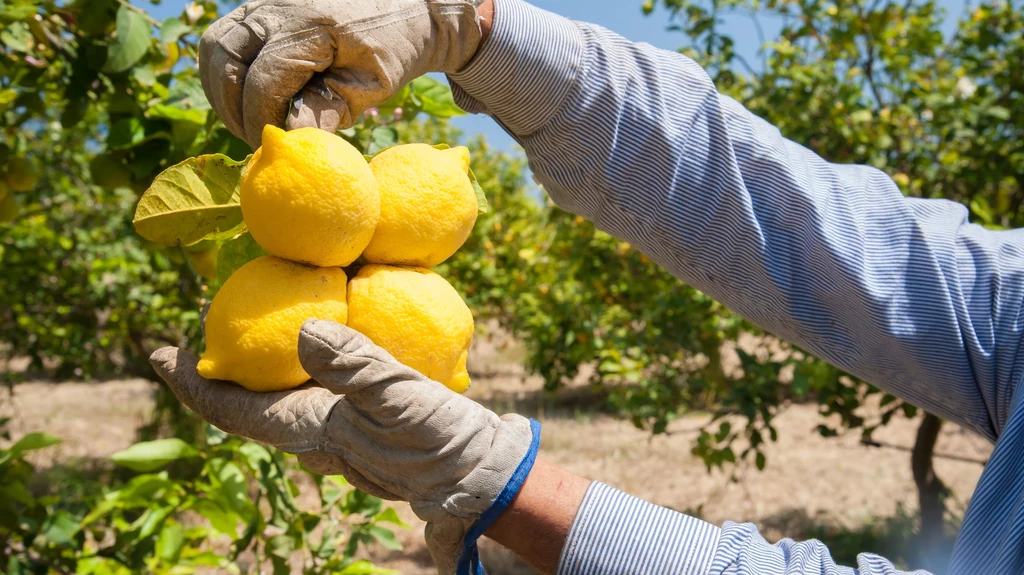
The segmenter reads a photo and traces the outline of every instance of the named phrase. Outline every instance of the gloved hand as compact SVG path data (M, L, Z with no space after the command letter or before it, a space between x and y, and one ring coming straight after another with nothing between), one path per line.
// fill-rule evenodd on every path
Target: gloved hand
M264 125L271 124L284 128L291 101L298 95L287 124L292 128L315 126L331 131L350 126L365 109L383 103L409 81L428 72L456 72L472 58L480 44L481 32L473 0L251 0L211 25L201 38L199 60L202 83L208 99L228 129L255 148L259 146Z
M295 390L270 393L254 393L232 383L205 380L196 373L197 358L187 351L171 347L156 350L149 361L181 401L216 427L295 454L306 468L321 474L340 474L360 490L385 499L409 501L415 514L429 523L426 530L427 547L441 575L478 573L479 565L475 542L512 501L532 467L539 443L540 424L517 415L498 416L486 408L405 366L358 332L333 322L309 320L298 336L301 365L315 380Z

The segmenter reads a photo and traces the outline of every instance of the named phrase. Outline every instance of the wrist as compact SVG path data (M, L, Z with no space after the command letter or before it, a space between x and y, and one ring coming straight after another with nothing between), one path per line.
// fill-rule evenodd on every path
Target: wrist
M591 482L539 457L522 487L512 503L486 532L486 536L512 551L529 563L543 575L556 572L561 552L574 519Z
M482 46L487 39L490 33L494 18L494 5L493 0L474 0L473 4L476 8L478 19L481 29L481 38L480 45Z

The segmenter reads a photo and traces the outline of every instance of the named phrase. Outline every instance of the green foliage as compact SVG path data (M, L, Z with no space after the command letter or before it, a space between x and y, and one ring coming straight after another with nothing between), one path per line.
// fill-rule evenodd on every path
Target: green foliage
M29 356L31 369L59 379L135 375L156 379L146 359L157 346L178 345L200 351L199 309L215 294L220 282L202 278L194 268L188 251L222 245L217 262L222 278L260 251L244 232L237 200L238 179L250 148L226 130L207 103L194 66L199 32L216 17L216 2L199 2L203 15L197 20L184 15L157 24L141 9L117 0L17 0L0 5L0 51L0 182L17 184L17 196L0 191L18 210L5 209L0 227L0 356ZM117 453L90 473L58 465L35 468L33 456L57 440L45 434L27 435L0 452L0 548L5 550L3 570L9 573L187 573L202 569L286 573L298 564L305 573L371 574L385 571L354 556L367 547L399 548L390 526L404 527L393 510L337 478L322 478L296 466L294 458L198 425L166 391L159 393L155 420L139 431L147 440ZM425 112L447 117L460 113L444 85L424 78L353 130L367 136L361 147L392 145ZM3 379L13 384L20 375L4 372ZM149 188L152 195L140 203L140 194ZM198 210L207 217L181 216Z
M10 448L0 450L0 548L5 548L6 573L70 572L100 575L138 573L189 573L205 568L249 573L252 568L271 569L275 574L292 572L296 561L307 575L388 572L354 557L361 547L379 545L392 550L401 548L387 524L406 528L393 509L383 507L381 500L353 489L341 477L320 477L297 469L293 458L255 444L228 437L209 426L201 450L175 438L139 443L112 456L112 461L142 473L125 478L105 467L94 477L75 477L76 493L64 493L67 486L40 473L30 461L32 453L60 442L47 434L29 434L17 440ZM294 498L301 487L306 494L316 494L316 502L307 510Z

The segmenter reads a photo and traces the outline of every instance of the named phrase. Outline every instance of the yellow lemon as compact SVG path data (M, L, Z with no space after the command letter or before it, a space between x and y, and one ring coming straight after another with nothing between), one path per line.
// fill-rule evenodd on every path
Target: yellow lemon
M286 132L268 124L263 133L262 146L252 157L241 182L240 201L244 220L254 239L272 255L285 259L325 267L345 266L352 263L370 242L380 216L380 198L375 178L361 153L340 137L316 128L304 128Z
M309 379L298 358L298 336L303 322L313 318L345 323L347 319L346 286L347 277L341 268L317 268L294 263L265 255L248 263L233 273L215 296L205 320L206 350L197 367L199 374L206 378L234 381L253 391L274 391L297 387Z
M19 211L19 206L13 194L4 192L3 190L0 190L0 223L5 223L13 221L17 218Z
M23 192L31 190L37 185L40 177L40 171L37 165L31 159L20 157L14 157L7 163L6 181L8 188L12 191Z
M438 265L456 252L470 235L478 214L476 195L468 175L470 158L468 149L464 147L440 150L425 144L410 144L389 148L373 158L369 164L379 184L381 199L381 217L375 233L362 257L370 263L431 267Z
M429 270L421 268L405 268L377 265L369 265L362 268L348 286L349 326L365 335L390 353L399 361L419 371L426 376L445 385L457 393L465 393L470 384L466 363L474 328L473 316L459 294L444 278Z

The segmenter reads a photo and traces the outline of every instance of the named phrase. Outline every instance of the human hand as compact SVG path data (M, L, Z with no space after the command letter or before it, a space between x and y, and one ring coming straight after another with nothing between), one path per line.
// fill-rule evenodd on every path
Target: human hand
M315 380L295 390L257 394L232 383L202 379L196 372L197 358L187 351L171 347L155 351L150 361L180 400L202 417L219 428L298 455L300 463L317 474L343 474L352 485L380 498L409 501L415 514L427 522L427 546L441 574L464 573L476 559L474 541L494 522L518 491L533 463L539 440L539 425L515 414L499 417L488 409L405 366L358 332L333 322L309 320L299 335L299 354L303 367Z
M429 72L456 72L474 56L482 38L475 6L479 1L465 0L251 0L211 25L201 39L199 61L202 83L208 99L228 129L255 148L260 145L262 130L265 124L294 128L315 126L331 131L350 126L366 109L382 103L412 79Z

